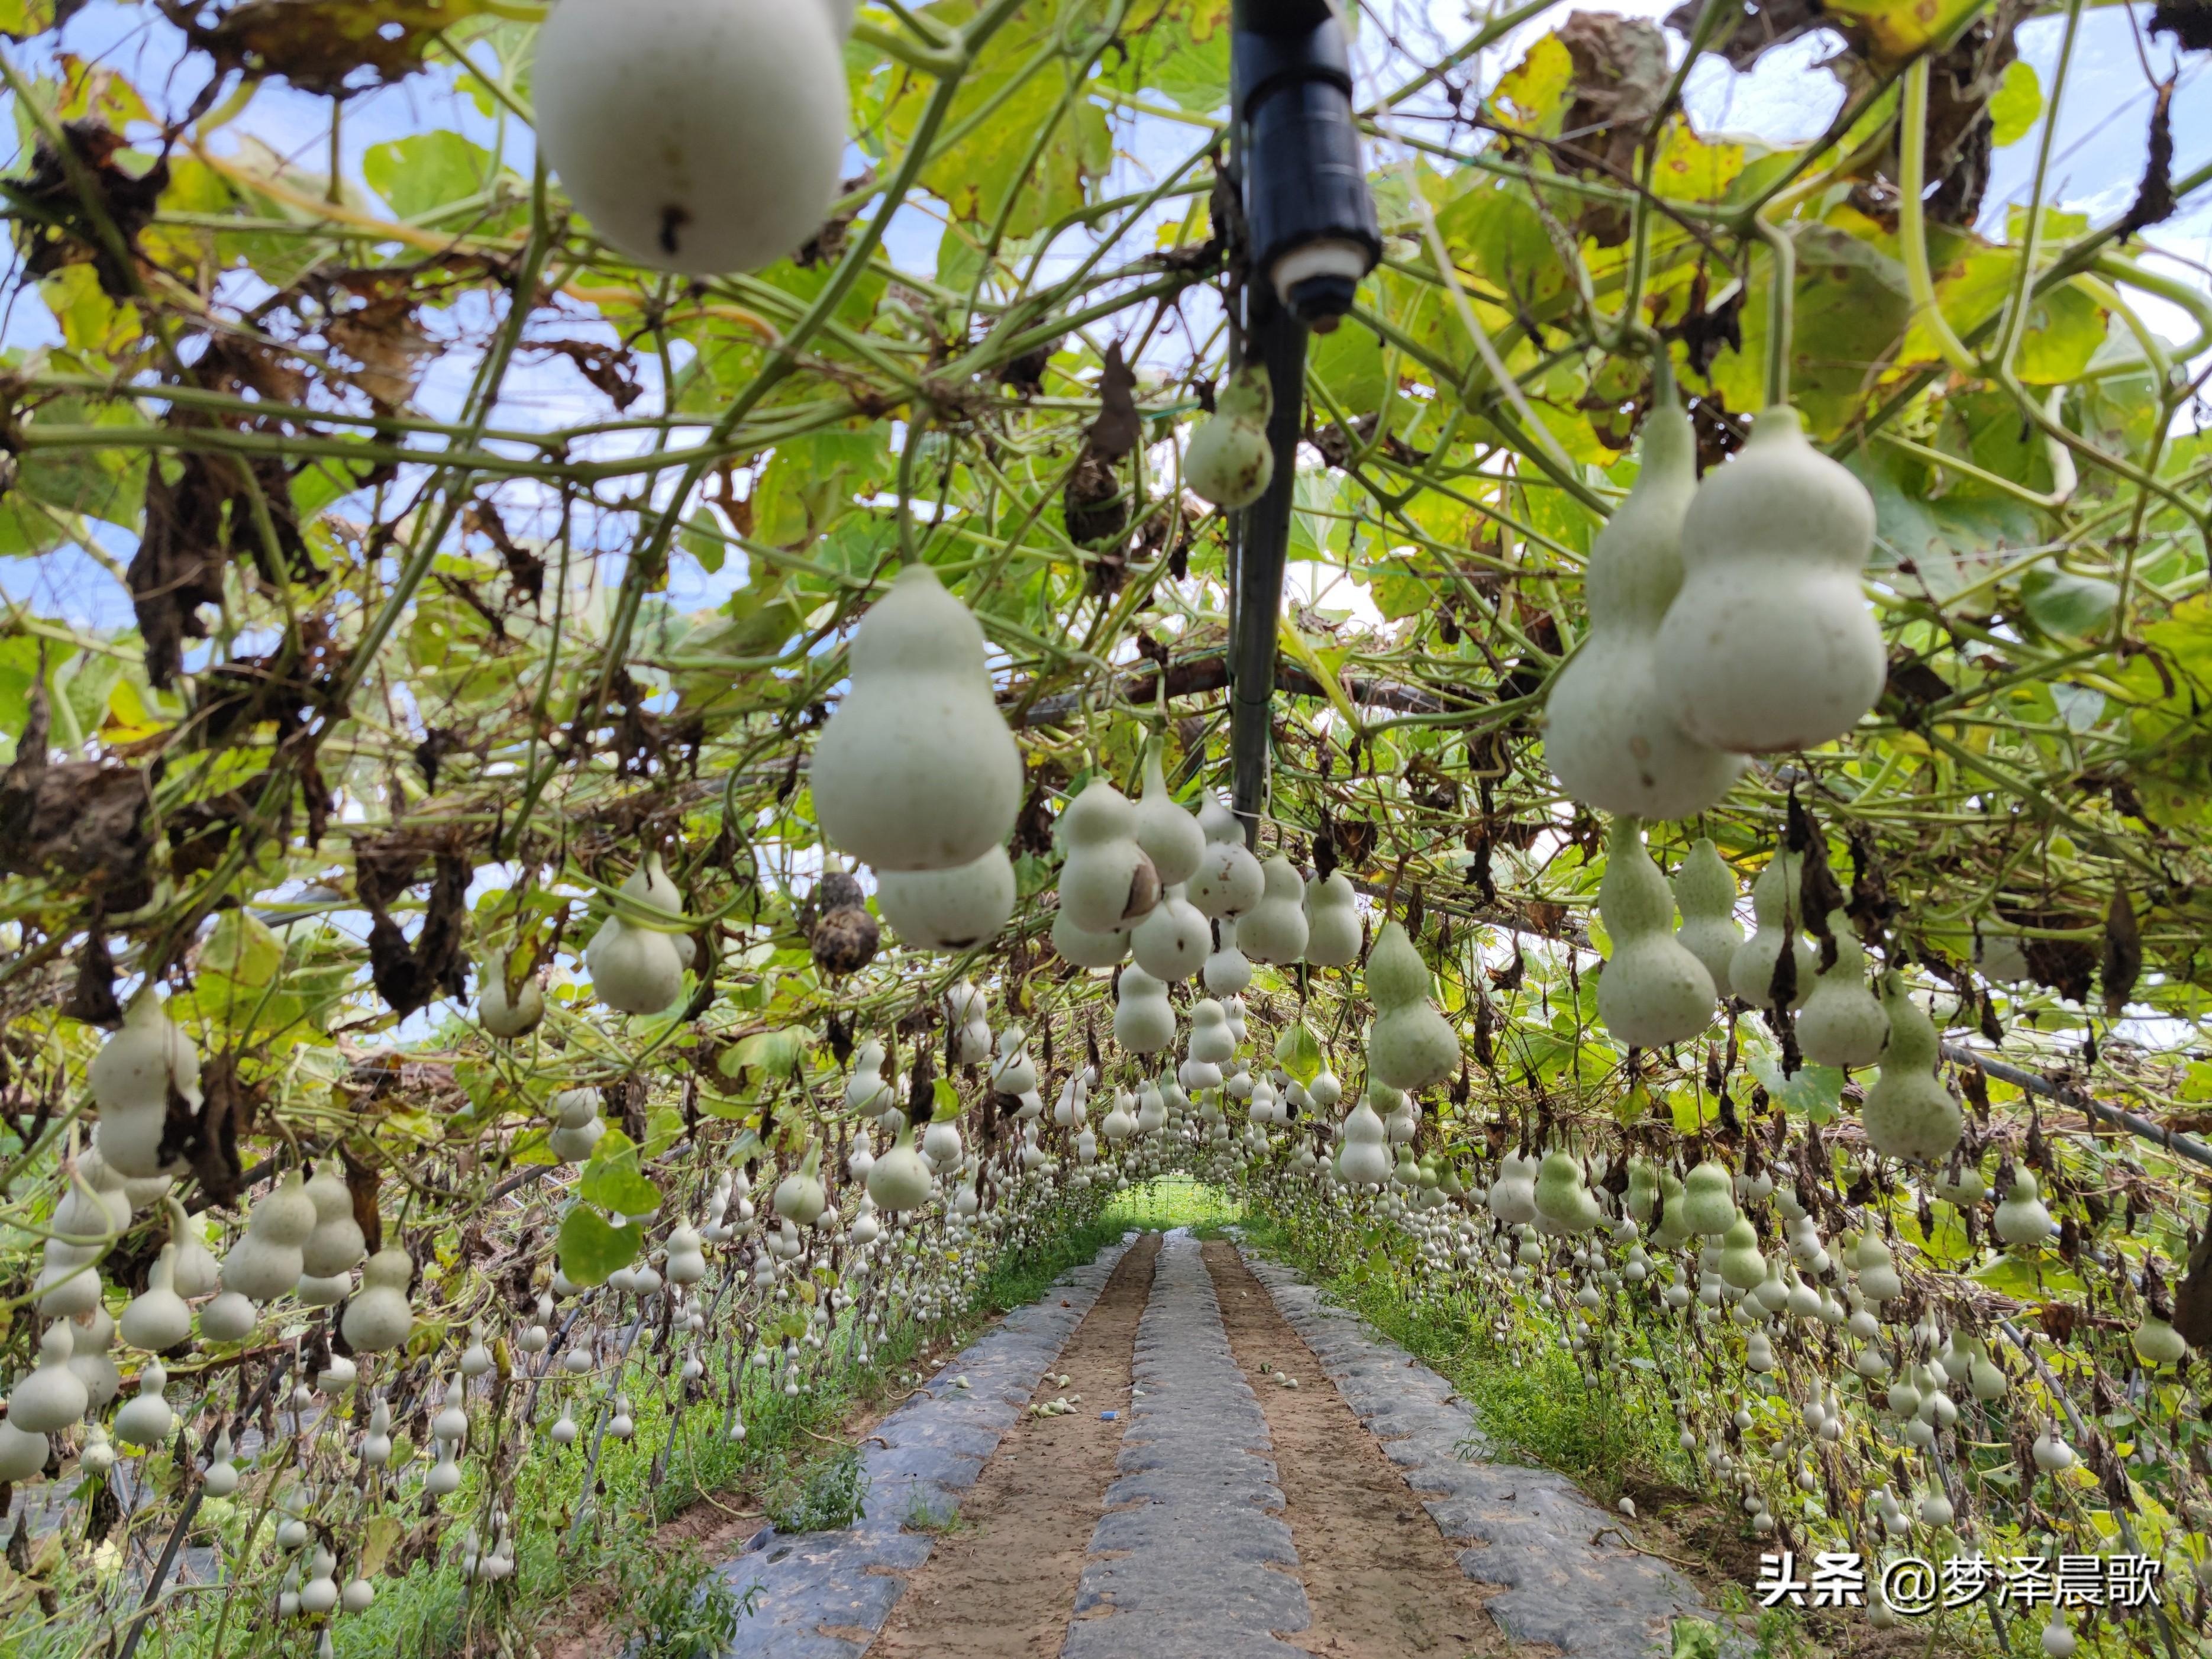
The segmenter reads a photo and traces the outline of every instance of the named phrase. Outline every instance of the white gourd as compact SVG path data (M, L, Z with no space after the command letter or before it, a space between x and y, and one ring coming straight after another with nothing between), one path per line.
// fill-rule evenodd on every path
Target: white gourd
M1279 965L1294 964L1304 957L1310 928L1304 908L1304 884L1287 858L1279 854L1262 864L1263 895L1260 902L1236 921L1239 947L1252 960Z
M626 922L621 916L611 914L600 925L586 947L584 959L597 997L621 1012L641 1015L659 1013L674 1003L682 992L684 957L672 935Z
M1735 995L1756 1009L1771 1006L1771 983L1785 939L1796 952L1796 989L1792 1008L1801 1007L1808 996L1819 966L1819 954L1800 937L1795 921L1802 857L1778 849L1753 884L1751 896L1756 925L1754 934L1737 949L1730 962L1729 985Z
M149 1363L139 1375L137 1396L116 1413L112 1424L114 1437L126 1444L149 1450L164 1443L175 1418L164 1395L167 1379L166 1370L158 1362Z
M302 1250L318 1220L315 1206L306 1192L301 1170L289 1170L274 1190L258 1202L249 1213L246 1231L225 1257L220 1277L223 1289L264 1303L290 1291L302 1273Z
M1732 991L1731 965L1735 953L1743 942L1742 932L1733 914L1737 896L1736 879L1710 837L1697 841L1672 878L1672 887L1680 919L1675 939L1705 965L1718 995L1724 997Z
M1192 1005L1187 1053L1190 1060L1219 1066L1235 1058L1236 1041L1229 1027L1223 1003L1210 998L1200 1000Z
M1036 1090L1040 1079L1028 1049L1026 1034L1019 1026L1009 1025L999 1036L1000 1059L994 1064L990 1075L993 1086L999 1093L1018 1097Z
M557 1120L548 1137L548 1150L554 1158L565 1163L586 1161L605 1129L599 1117L599 1094L593 1089L575 1089L556 1092L550 1103Z
M1997 1205L1993 1225L1998 1239L2008 1245L2029 1246L2038 1244L2058 1230L2041 1197L2035 1176L2026 1169L2016 1170L2006 1197Z
M39 1361L30 1375L18 1382L8 1397L8 1420L25 1432L46 1435L64 1429L81 1420L88 1407L88 1393L83 1382L69 1366L73 1349L72 1327L66 1320L52 1324L41 1340Z
M918 1208L928 1204L934 1187L930 1166L915 1146L915 1127L910 1121L902 1123L894 1147L875 1160L867 1177L867 1195L879 1211L894 1212Z
M849 645L850 688L816 744L809 775L817 820L830 842L882 872L953 869L973 863L1010 836L1024 790L1021 754L994 702L981 629L965 605L945 590L933 569L911 563L870 611Z
M302 1249L302 1273L322 1279L346 1273L359 1264L366 1255L365 1238L354 1214L352 1194L344 1182L326 1166L306 1183L305 1191L317 1214L313 1231Z
M1217 393L1213 411L1196 425L1185 447L1183 479L1200 497L1218 507L1232 510L1248 507L1265 495L1273 474L1273 454L1266 433L1273 403L1272 384L1264 364L1249 362L1240 366Z
M1941 1044L1933 1023L1911 998L1900 975L1893 971L1886 977L1885 994L1888 1040L1881 1070L1861 1105L1861 1119L1869 1143L1881 1155L1914 1163L1934 1164L1947 1158L1960 1141L1963 1125L1962 1110L1935 1073Z
M38 1480L50 1455L50 1443L47 1435L26 1431L9 1420L0 1419L0 1481L21 1484Z
M545 160L599 235L633 261L698 276L757 269L797 251L824 222L839 185L848 118L842 47L852 10L830 0L659 0L644 8L626 0L562 0L538 31L531 84L535 127Z
M887 1054L883 1044L872 1039L862 1044L854 1057L854 1071L844 1089L843 1103L848 1112L869 1115L878 1114L891 1099L891 1086L883 1077L880 1071Z
M1073 966L1088 969L1112 968L1127 960L1131 951L1130 931L1093 933L1077 927L1064 908L1057 912L1051 934L1054 951Z
M1354 1187L1384 1184L1390 1179L1393 1166L1388 1148L1388 1132L1382 1120L1370 1105L1362 1100L1347 1116L1342 1128L1342 1142L1334 1169L1338 1179Z
M1132 951L1138 967L1164 983L1179 983L1190 979L1200 970L1212 953L1212 930L1206 918L1188 900L1182 886L1168 888L1154 908L1130 933Z
M911 947L951 951L969 949L992 939L1011 916L1017 896L1015 872L1004 848L994 846L970 864L941 871L879 872L877 880L877 900L881 915Z
M1429 1000L1431 985L1430 971L1401 923L1393 921L1381 928L1368 959L1364 975L1365 994L1377 1010L1368 1042L1371 1077L1393 1089L1412 1091L1428 1087L1447 1079L1458 1067L1461 1059L1458 1038Z
M414 1262L404 1249L388 1247L372 1255L363 1267L361 1289L349 1302L341 1328L349 1346L357 1352L383 1352L397 1347L406 1341L414 1321L407 1293L414 1274Z
M1743 769L1742 757L1701 743L1680 726L1656 695L1656 655L1660 625L1682 583L1682 526L1697 484L1692 422L1668 389L1644 422L1639 445L1640 469L1634 486L1599 533L1589 556L1585 580L1589 629L1580 647L1553 679L1544 719L1544 753L1550 768L1573 799L1607 813L1652 819L1683 818L1710 808L1726 793Z
M2154 1368L2179 1364L2188 1354L2188 1342L2168 1321L2147 1313L2130 1334L2131 1345L2144 1365Z
M700 1231L688 1225L678 1225L672 1230L667 1242L666 1277L670 1283L679 1285L695 1285L705 1277L708 1270Z
M1638 820L1625 816L1615 819L1609 839L1607 861L1599 893L1599 908L1613 946L1598 986L1599 1014L1615 1040L1632 1048L1657 1048L1687 1041L1711 1024L1717 1010L1716 991L1703 963L1677 940L1673 929L1674 895L1643 843Z
M512 999L509 995L507 982L507 963L495 961L483 977L477 1000L477 1019L488 1034L507 1041L527 1035L542 1022L545 1010L543 991L534 974L526 975Z
M1844 911L1837 908L1827 920L1838 951L1835 964L1818 973L1795 1024L1798 1043L1804 1057L1816 1063L1848 1069L1869 1065L1881 1057L1890 1036L1890 1020L1881 1002L1865 984L1866 955Z
M1112 933L1132 927L1156 907L1162 892L1156 870L1137 839L1138 818L1134 806L1107 780L1095 776L1058 820L1054 837L1066 855L1059 878L1060 913L1073 926L1091 933Z
M203 1340L228 1343L243 1341L252 1335L258 1323L258 1313L253 1303L239 1292L225 1291L203 1304L198 1312L199 1330Z
M1165 983L1133 963L1121 970L1113 1028L1116 1045L1129 1052L1139 1054L1157 1053L1172 1044L1175 1033L1175 1013L1167 998Z
M149 988L127 1009L124 1026L107 1038L88 1069L87 1083L101 1111L94 1144L110 1167L125 1178L149 1178L165 1173L159 1156L170 1089L194 1108L201 1103L198 1054L183 1031L169 1020L160 999Z
M70 1367L86 1385L90 1409L97 1411L111 1401L120 1389L121 1376L109 1352L117 1334L116 1321L101 1306L71 1320L73 1347Z
M1660 702L1686 732L1709 745L1741 754L1781 752L1815 747L1850 730L1877 700L1887 674L1883 640L1861 590L1861 575L1876 527L1873 501L1863 483L1808 442L1798 411L1783 404L1760 412L1746 447L1731 461L1708 472L1691 502L1680 536L1684 579L1659 629L1655 659Z
M1535 1188L1541 1161L1514 1152L1501 1160L1499 1174L1489 1188L1485 1202L1494 1216L1510 1226L1533 1223L1538 1214Z
M1207 956L1201 975L1206 990L1216 997L1236 994L1249 988L1252 976L1251 964L1238 944L1237 921L1233 919L1225 919L1214 924L1219 933L1220 947Z
M810 1140L799 1170L783 1178L773 1193L772 1206L778 1216L802 1226L811 1225L823 1213L828 1200L820 1177L821 1143Z
M1156 737L1147 743L1143 766L1141 797L1135 804L1137 840L1151 861L1163 888L1186 884L1197 872L1205 852L1206 836L1195 816L1176 803L1165 782L1163 762L1163 740Z
M964 1150L957 1124L951 1121L933 1121L923 1128L921 1137L921 1153L937 1174L948 1174L961 1164Z
M148 1287L126 1306L118 1325L123 1340L131 1346L151 1352L163 1352L190 1339L191 1333L191 1307L173 1289L173 1267L177 1246L165 1243L149 1274Z
M1317 877L1307 884L1302 899L1309 927L1304 960L1314 966L1346 967L1357 961L1364 937L1354 889L1341 870L1334 870L1325 878Z
M1187 885L1187 896L1204 915L1217 921L1240 918L1261 902L1266 883L1260 865L1245 844L1243 826L1235 812L1217 794L1207 793L1198 817L1206 841L1199 870Z

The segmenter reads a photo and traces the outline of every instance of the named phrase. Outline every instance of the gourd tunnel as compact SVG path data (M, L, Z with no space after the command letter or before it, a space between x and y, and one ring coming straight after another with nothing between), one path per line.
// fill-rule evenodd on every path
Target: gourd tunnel
M1022 1659L2142 1656L2212 1652L2212 970L2203 945L2212 878L2212 307L2205 5L1692 0L1665 15L1401 0L22 0L0 9L0 81L15 117L0 445L0 1651L10 1656Z

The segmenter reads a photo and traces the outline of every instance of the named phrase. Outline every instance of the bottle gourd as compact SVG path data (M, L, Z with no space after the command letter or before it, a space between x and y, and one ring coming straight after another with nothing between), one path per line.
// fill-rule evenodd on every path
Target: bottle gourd
M1599 910L1612 937L1613 952L1598 982L1599 1014L1615 1039L1631 1048L1657 1048L1687 1041L1712 1023L1717 998L1710 975L1699 959L1680 944L1673 932L1674 894L1643 844L1638 820L1625 816L1614 819L1599 898Z
M1685 732L1656 695L1656 656L1660 625L1682 583L1681 526L1697 487L1694 439L1689 417L1670 392L1655 405L1643 428L1638 481L1600 532L1589 553L1585 584L1590 627L1579 649L1555 678L1546 708L1544 747L1547 762L1571 796L1601 811L1653 819L1677 819L1705 811L1723 796L1743 769L1741 757L1702 743Z
M1946 1159L1960 1142L1963 1124L1962 1110L1935 1073L1941 1047L1933 1023L1910 997L1901 976L1893 971L1887 976L1883 1002L1889 1032L1880 1072L1861 1105L1861 1118L1869 1144L1881 1154L1913 1163L1933 1164Z
M1374 1079L1393 1089L1413 1091L1431 1086L1449 1078L1461 1063L1458 1038L1429 1000L1431 978L1426 965L1401 924L1393 921L1382 927L1369 956L1364 975L1365 990L1376 1012L1369 1042L1370 1073Z
M1272 384L1263 364L1249 362L1238 368L1216 395L1214 410L1194 430L1184 453L1184 479L1193 491L1214 506L1234 510L1251 505L1266 493L1273 474L1273 457L1266 430L1273 405Z

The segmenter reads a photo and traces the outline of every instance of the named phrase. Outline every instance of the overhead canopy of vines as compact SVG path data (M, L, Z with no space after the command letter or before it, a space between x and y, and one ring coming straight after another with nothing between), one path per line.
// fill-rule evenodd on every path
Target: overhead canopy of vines
M113 9L125 45L75 55L85 26L51 0L1 3L0 66L23 143L3 188L15 251L0 449L0 1306L15 1369L39 1352L43 1249L103 1113L87 1067L141 1004L163 1008L201 1060L159 1119L173 1194L219 1242L286 1172L341 1169L374 1245L403 1239L419 1267L414 1355L442 1379L470 1322L524 1317L554 1272L592 1286L664 1249L727 1170L761 1204L813 1146L837 1176L856 1048L1024 1175L1075 1204L1068 1146L1024 1171L1004 1095L958 1039L971 983L991 1024L1028 1031L1048 1102L1072 1064L1102 1091L1161 1073L1112 1041L1118 970L1081 968L1054 949L1064 811L1097 783L1139 794L1149 744L1176 799L1228 784L1243 515L1186 485L1184 451L1245 358L1251 270L1229 112L1228 0L957 0L862 7L845 52L848 175L829 215L789 255L747 274L671 273L624 256L577 211L533 134L537 9L523 0L240 0ZM1480 1194L1499 1159L1571 1147L1617 1212L1632 1158L1797 1181L1803 1206L1840 1233L1887 1237L1913 1265L1910 1317L1995 1334L2034 1412L1991 1429L2008 1438L2056 1423L2095 1468L2041 1496L2017 1472L1972 1486L1975 1514L2020 1536L2139 1528L2154 1553L2212 1520L2205 1429L2185 1380L2129 1346L2146 1316L2212 1340L2212 1273L2202 1249L2212 1064L2212 295L2180 227L2202 228L2212 157L2188 152L2191 75L2212 41L2203 7L1692 2L1666 26L1543 0L1482 20L1369 9L1352 21L1354 106L1382 237L1350 310L1273 397L1298 413L1271 752L1257 854L1349 882L1370 939L1395 921L1460 1048L1449 1079L1418 1094L1429 1190ZM1546 702L1591 631L1584 574L1638 473L1635 447L1679 398L1698 472L1721 475L1785 401L1875 514L1863 594L1884 674L1873 707L1832 741L1753 757L1707 810L1643 826L1667 871L1709 837L1735 887L1789 855L1788 927L1842 913L1938 1030L1990 1201L1937 1206L1930 1174L1875 1156L1856 1118L1873 1073L1807 1061L1784 985L1717 1011L1692 1039L1637 1047L1599 1016L1610 821L1553 775ZM876 890L817 821L811 758L849 690L848 646L902 569L922 564L988 641L991 696L1019 750L1012 917L966 948L927 949L856 908ZM1246 994L1260 1055L1358 1097L1372 1002L1360 965L1260 964ZM2112 204L2083 213L2063 199L2055 135L2091 33L2140 47L2148 165ZM1816 136L1782 143L1698 123L1684 106L1698 77L1771 70L1824 30ZM1320 1102L1271 1134L1194 1133L1130 1174L1179 1164L1308 1194ZM680 994L627 1015L599 994L584 950L611 918L678 941ZM1742 1358L1668 1364L1685 1424L1726 1437ZM142 1207L96 1270L116 1310L144 1285L172 1223ZM549 1148L558 1095L599 1091L612 1162ZM2016 1170L2033 1171L2057 1230L2019 1249L1990 1231ZM415 97L412 131L349 146L348 123ZM298 1343L308 1314L261 1308L252 1351ZM1589 1338L1593 1372L1622 1363L1638 1327ZM1993 169L2026 156L2027 189L2000 212ZM500 1014L542 997L543 1021L495 1036ZM1797 1384L1849 1368L1808 1348Z

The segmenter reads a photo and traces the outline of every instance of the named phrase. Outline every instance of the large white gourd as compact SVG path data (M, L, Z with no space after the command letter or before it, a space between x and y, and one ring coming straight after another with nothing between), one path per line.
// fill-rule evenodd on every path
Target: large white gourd
M1215 924L1219 934L1219 946L1207 957L1201 975L1206 989L1216 997L1237 994L1249 987L1252 975L1251 965L1237 943L1237 921L1228 918Z
M1688 733L1717 748L1747 755L1815 747L1850 730L1878 698L1887 674L1883 641L1859 585L1875 528L1875 506L1866 488L1845 469L1810 446L1797 411L1784 405L1762 411L1745 447L1731 462L1709 471L1692 501L1680 535L1684 579L1659 630L1655 660L1660 702Z
M1206 917L1188 902L1182 887L1169 887L1155 907L1131 932L1132 950L1137 964L1151 975L1169 984L1190 980L1205 964L1212 952L1212 930Z
M1234 811L1217 796L1209 793L1198 816L1206 842L1199 871L1186 886L1188 898L1203 914L1214 920L1237 919L1260 903L1266 884L1260 864L1246 846L1243 825Z
M1888 1031L1881 1071L1861 1106L1861 1119L1869 1143L1881 1154L1911 1162L1933 1164L1947 1158L1960 1139L1963 1121L1961 1109L1935 1074L1941 1043L1932 1022L1911 999L1900 975L1893 971L1886 977L1884 1002Z
M220 1279L224 1290L261 1303L291 1291L302 1273L302 1249L317 1224L316 1207L307 1194L301 1172L296 1168L286 1173L276 1188L255 1205L249 1214L245 1234L234 1244L223 1262Z
M1796 953L1796 990L1791 1006L1801 1007L1809 994L1819 964L1819 955L1802 938L1795 923L1802 857L1779 848L1754 882L1751 896L1757 930L1733 955L1729 972L1730 987L1736 996L1757 1009L1771 1006L1771 985L1781 951L1787 941Z
M1237 1043L1228 1024L1223 1004L1209 997L1192 1005L1187 1052L1190 1061L1218 1066L1233 1059ZM1218 1086L1218 1083L1205 1086Z
M1076 926L1063 908L1056 914L1051 936L1054 950L1066 962L1081 968L1111 968L1127 960L1132 947L1128 930L1096 933Z
M415 1271L412 1261L404 1249L388 1247L370 1257L363 1267L361 1290L349 1302L342 1327L348 1345L358 1352L387 1352L406 1341L413 1318L407 1294Z
M177 1251L173 1243L164 1245L149 1274L148 1288L126 1305L118 1326L123 1340L131 1346L152 1352L165 1352L188 1340L191 1333L191 1308L173 1287L173 1266Z
M1795 1023L1799 1048L1806 1060L1846 1069L1869 1065L1881 1057L1890 1036L1890 1022L1881 1003L1866 986L1866 955L1845 913L1838 908L1827 918L1837 950L1835 964L1819 972Z
M1261 902L1236 922L1240 948L1253 960L1280 965L1294 964L1304 957L1310 930L1304 908L1304 885L1287 858L1279 854L1262 864L1263 895Z
M1024 787L1019 750L994 702L981 629L966 606L945 590L933 569L918 562L907 567L868 613L848 647L850 688L816 744L810 775L817 821L831 842L882 872L950 869L970 864L1009 838Z
M897 1212L921 1207L928 1202L934 1188L931 1167L915 1146L915 1127L909 1120L901 1125L894 1147L873 1162L867 1178L867 1195L879 1211Z
M1304 959L1313 966L1347 967L1358 959L1364 936L1354 889L1341 870L1332 870L1326 878L1317 877L1306 886L1302 900L1309 927Z
M1163 888L1185 884L1197 872L1206 848L1206 836L1195 816L1176 803L1164 780L1161 738L1154 738L1146 745L1143 769L1142 794L1135 805L1137 840L1152 862Z
M942 871L878 872L876 897L882 915L909 945L924 949L957 951L978 946L995 935L1011 915L1017 896L1016 875L1004 848L994 845L972 863Z
M1731 964L1735 952L1743 942L1742 930L1733 916L1737 894L1735 877L1710 837L1698 839L1675 872L1671 883L1680 919L1675 939L1705 966L1718 994L1725 996L1732 988Z
M72 1328L67 1320L53 1323L42 1338L39 1363L28 1376L17 1382L8 1399L8 1420L22 1431L43 1435L65 1429L82 1419L88 1406L88 1393L83 1382L69 1366L73 1347Z
M346 1183L326 1165L306 1183L305 1193L315 1209L314 1228L302 1249L302 1271L305 1275L321 1278L344 1274L361 1263L366 1253L364 1235L354 1215L352 1194Z
M1157 1052L1171 1045L1175 1031L1175 1012L1167 998L1164 982L1146 972L1141 967L1131 964L1121 970L1113 1028L1115 1042L1126 1051L1142 1054Z
M598 997L622 1012L643 1015L661 1012L675 1001L682 991L684 957L675 939L668 934L627 923L620 915L610 915L596 931L586 949L584 959Z
M1458 1041L1448 1023L1429 1001L1431 986L1429 969L1401 925L1393 921L1382 927L1369 957L1364 973L1364 988L1376 1012L1369 1042L1370 1076L1391 1088L1410 1091L1431 1086L1449 1078L1461 1063Z
M1342 1130L1342 1142L1334 1169L1339 1180L1353 1186L1385 1184L1390 1178L1392 1163L1388 1148L1388 1131L1379 1115L1363 1099L1346 1117Z
M94 1144L109 1166L125 1178L155 1177L164 1173L159 1154L170 1089L195 1108L200 1103L198 1054L183 1031L169 1020L160 999L149 988L138 996L127 1010L124 1026L107 1038L88 1069L87 1083L101 1111Z
M1585 575L1589 629L1578 651L1553 679L1545 715L1544 757L1565 788L1577 800L1607 812L1656 819L1680 818L1704 811L1722 799L1743 769L1742 757L1703 744L1683 730L1656 696L1655 660L1659 627L1682 583L1682 525L1696 488L1695 442L1690 419L1670 392L1654 405L1641 434L1639 476L1592 545Z
M848 110L842 46L851 11L823 0L561 0L539 31L532 82L536 128L547 161L604 240L640 264L697 276L757 269L795 251L820 228L836 196L847 137Z
M1674 895L1645 848L1636 818L1621 816L1613 823L1599 898L1599 910L1612 937L1613 951L1598 984L1599 1014L1615 1040L1631 1048L1657 1048L1686 1041L1710 1025L1716 1013L1717 994L1704 964L1678 941L1673 931Z
M1134 806L1105 779L1095 776L1063 813L1055 829L1055 838L1066 854L1059 880L1060 911L1073 926L1092 934L1130 928L1155 908L1162 889L1157 872L1137 838L1139 822Z

